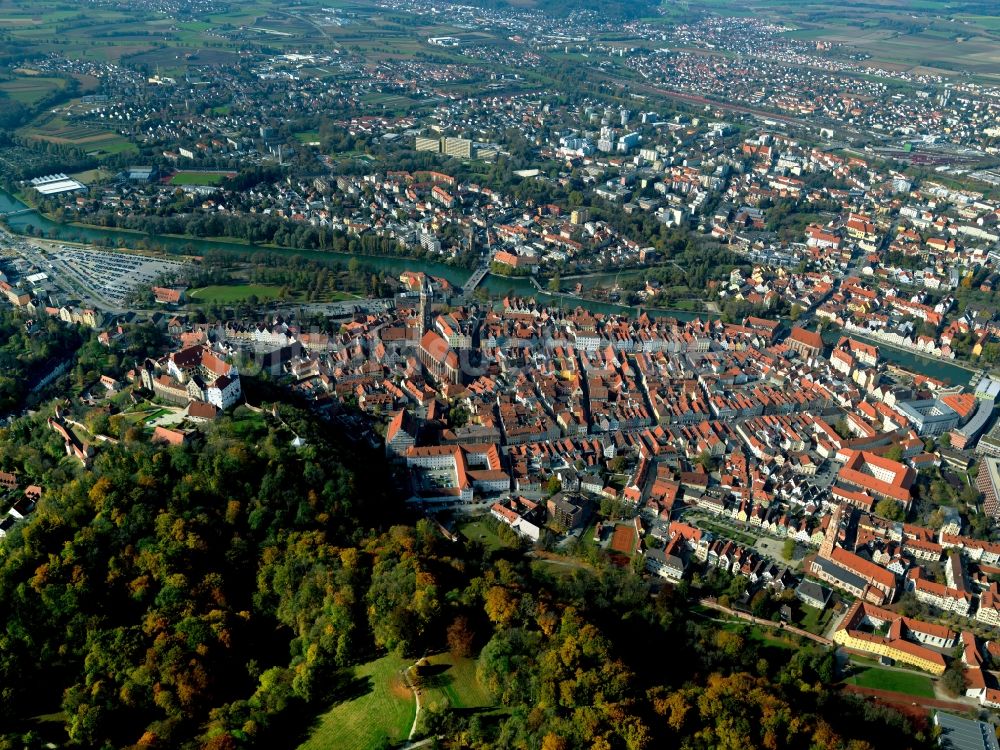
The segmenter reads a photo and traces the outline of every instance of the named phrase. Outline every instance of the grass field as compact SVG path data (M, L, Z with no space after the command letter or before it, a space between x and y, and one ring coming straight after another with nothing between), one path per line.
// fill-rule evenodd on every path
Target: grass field
M845 680L849 683L862 687L897 692L918 697L933 698L934 693L933 685L929 677L906 672L902 672L874 667L867 667Z
M798 624L800 627L813 633L821 634L829 623L833 612L829 609L821 611L813 606L802 605L802 616Z
M489 695L476 678L476 659L455 657L448 653L441 653L427 658L428 665L421 667L422 688L424 692L422 698L428 705L446 702L453 708L480 708L490 706L492 702Z
M145 415L144 416L144 422L149 425L156 420L168 414L173 413L165 409L158 409L153 412Z
M179 171L172 176L169 184L178 185L212 186L221 184L226 177L230 177L236 175L234 173L189 171Z
M87 185L89 185L107 180L113 177L113 173L108 170L99 168L77 173L70 175L72 177Z
M167 413L164 409L154 406L147 406L149 405L134 410L112 415L109 420L114 429L118 429L123 422L126 427L145 425L146 422Z
M403 96L386 93L373 93L362 96L361 100L368 105L376 107L383 107L389 110L402 112L417 104L416 100Z
M301 143L306 144L314 143L320 141L319 131L315 130L311 130L307 131L303 131L295 134L295 138Z
M748 630L744 630L747 634L748 638L761 644L765 647L787 651L793 651L798 649L797 645L788 639L795 637L788 634L784 635L779 635L779 631L774 629L757 626L753 626Z
M487 522L485 518L465 523L458 526L459 533L467 539L471 541L476 541L482 544L488 550L492 551L504 548L508 546L497 534Z
M371 750L382 747L387 742L399 742L407 737L415 716L415 701L412 693L403 681L400 672L409 665L400 657L391 654L361 666L355 670L359 695L335 705L317 719L309 738L299 746L299 750Z
M216 285L199 288L188 293L189 298L196 302L207 303L232 303L245 301L251 296L255 296L260 300L265 300L275 298L279 291L279 287L275 286L245 284L247 285Z

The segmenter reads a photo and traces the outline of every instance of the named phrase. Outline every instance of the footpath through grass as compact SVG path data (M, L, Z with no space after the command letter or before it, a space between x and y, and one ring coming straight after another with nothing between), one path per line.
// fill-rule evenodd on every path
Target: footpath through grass
M410 665L408 661L393 653L360 666L355 671L355 684L348 699L336 704L317 718L309 738L299 746L299 750L373 750L384 746L386 742L397 743L407 738L415 716L416 706L412 692L403 681L400 671Z
M874 667L868 667L861 670L844 681L851 684L867 688L891 691L924 698L934 698L934 693L933 683L929 677L912 673L885 669Z

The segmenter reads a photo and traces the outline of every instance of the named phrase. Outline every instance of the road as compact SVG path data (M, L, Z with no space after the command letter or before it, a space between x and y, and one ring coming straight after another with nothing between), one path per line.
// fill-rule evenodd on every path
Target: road
M470 295L490 271L490 260L487 256L480 264L469 279L465 283L462 288L462 295Z
M393 308L395 304L394 298L358 298L360 299L325 303L283 303L276 305L273 309L277 311L287 311L296 312L300 310L307 315L320 315L328 317L344 317L352 314L359 309L369 312L380 313Z
M423 657L416 662L401 672L404 682L414 695L416 703L416 709L414 719L407 739L411 744L418 729L420 714L422 708L421 701L421 693L420 689L410 678L410 672L416 670Z

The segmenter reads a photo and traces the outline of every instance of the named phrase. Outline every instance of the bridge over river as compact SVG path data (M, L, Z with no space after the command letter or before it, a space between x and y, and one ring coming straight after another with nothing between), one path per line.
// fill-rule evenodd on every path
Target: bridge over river
M462 288L462 294L467 295L474 291L488 274L490 269L488 260L484 260L469 279L465 283Z

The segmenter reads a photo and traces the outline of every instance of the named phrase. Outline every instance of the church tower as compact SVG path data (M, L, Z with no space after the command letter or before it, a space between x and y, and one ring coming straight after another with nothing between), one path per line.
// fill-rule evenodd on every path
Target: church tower
M421 329L421 336L431 329L431 319L433 294L428 277L424 275L421 285L419 297L419 310Z
M839 535L841 518L843 513L843 503L836 506L832 513L829 524L825 534L824 540L820 548L819 556L823 558L830 559L837 542Z

